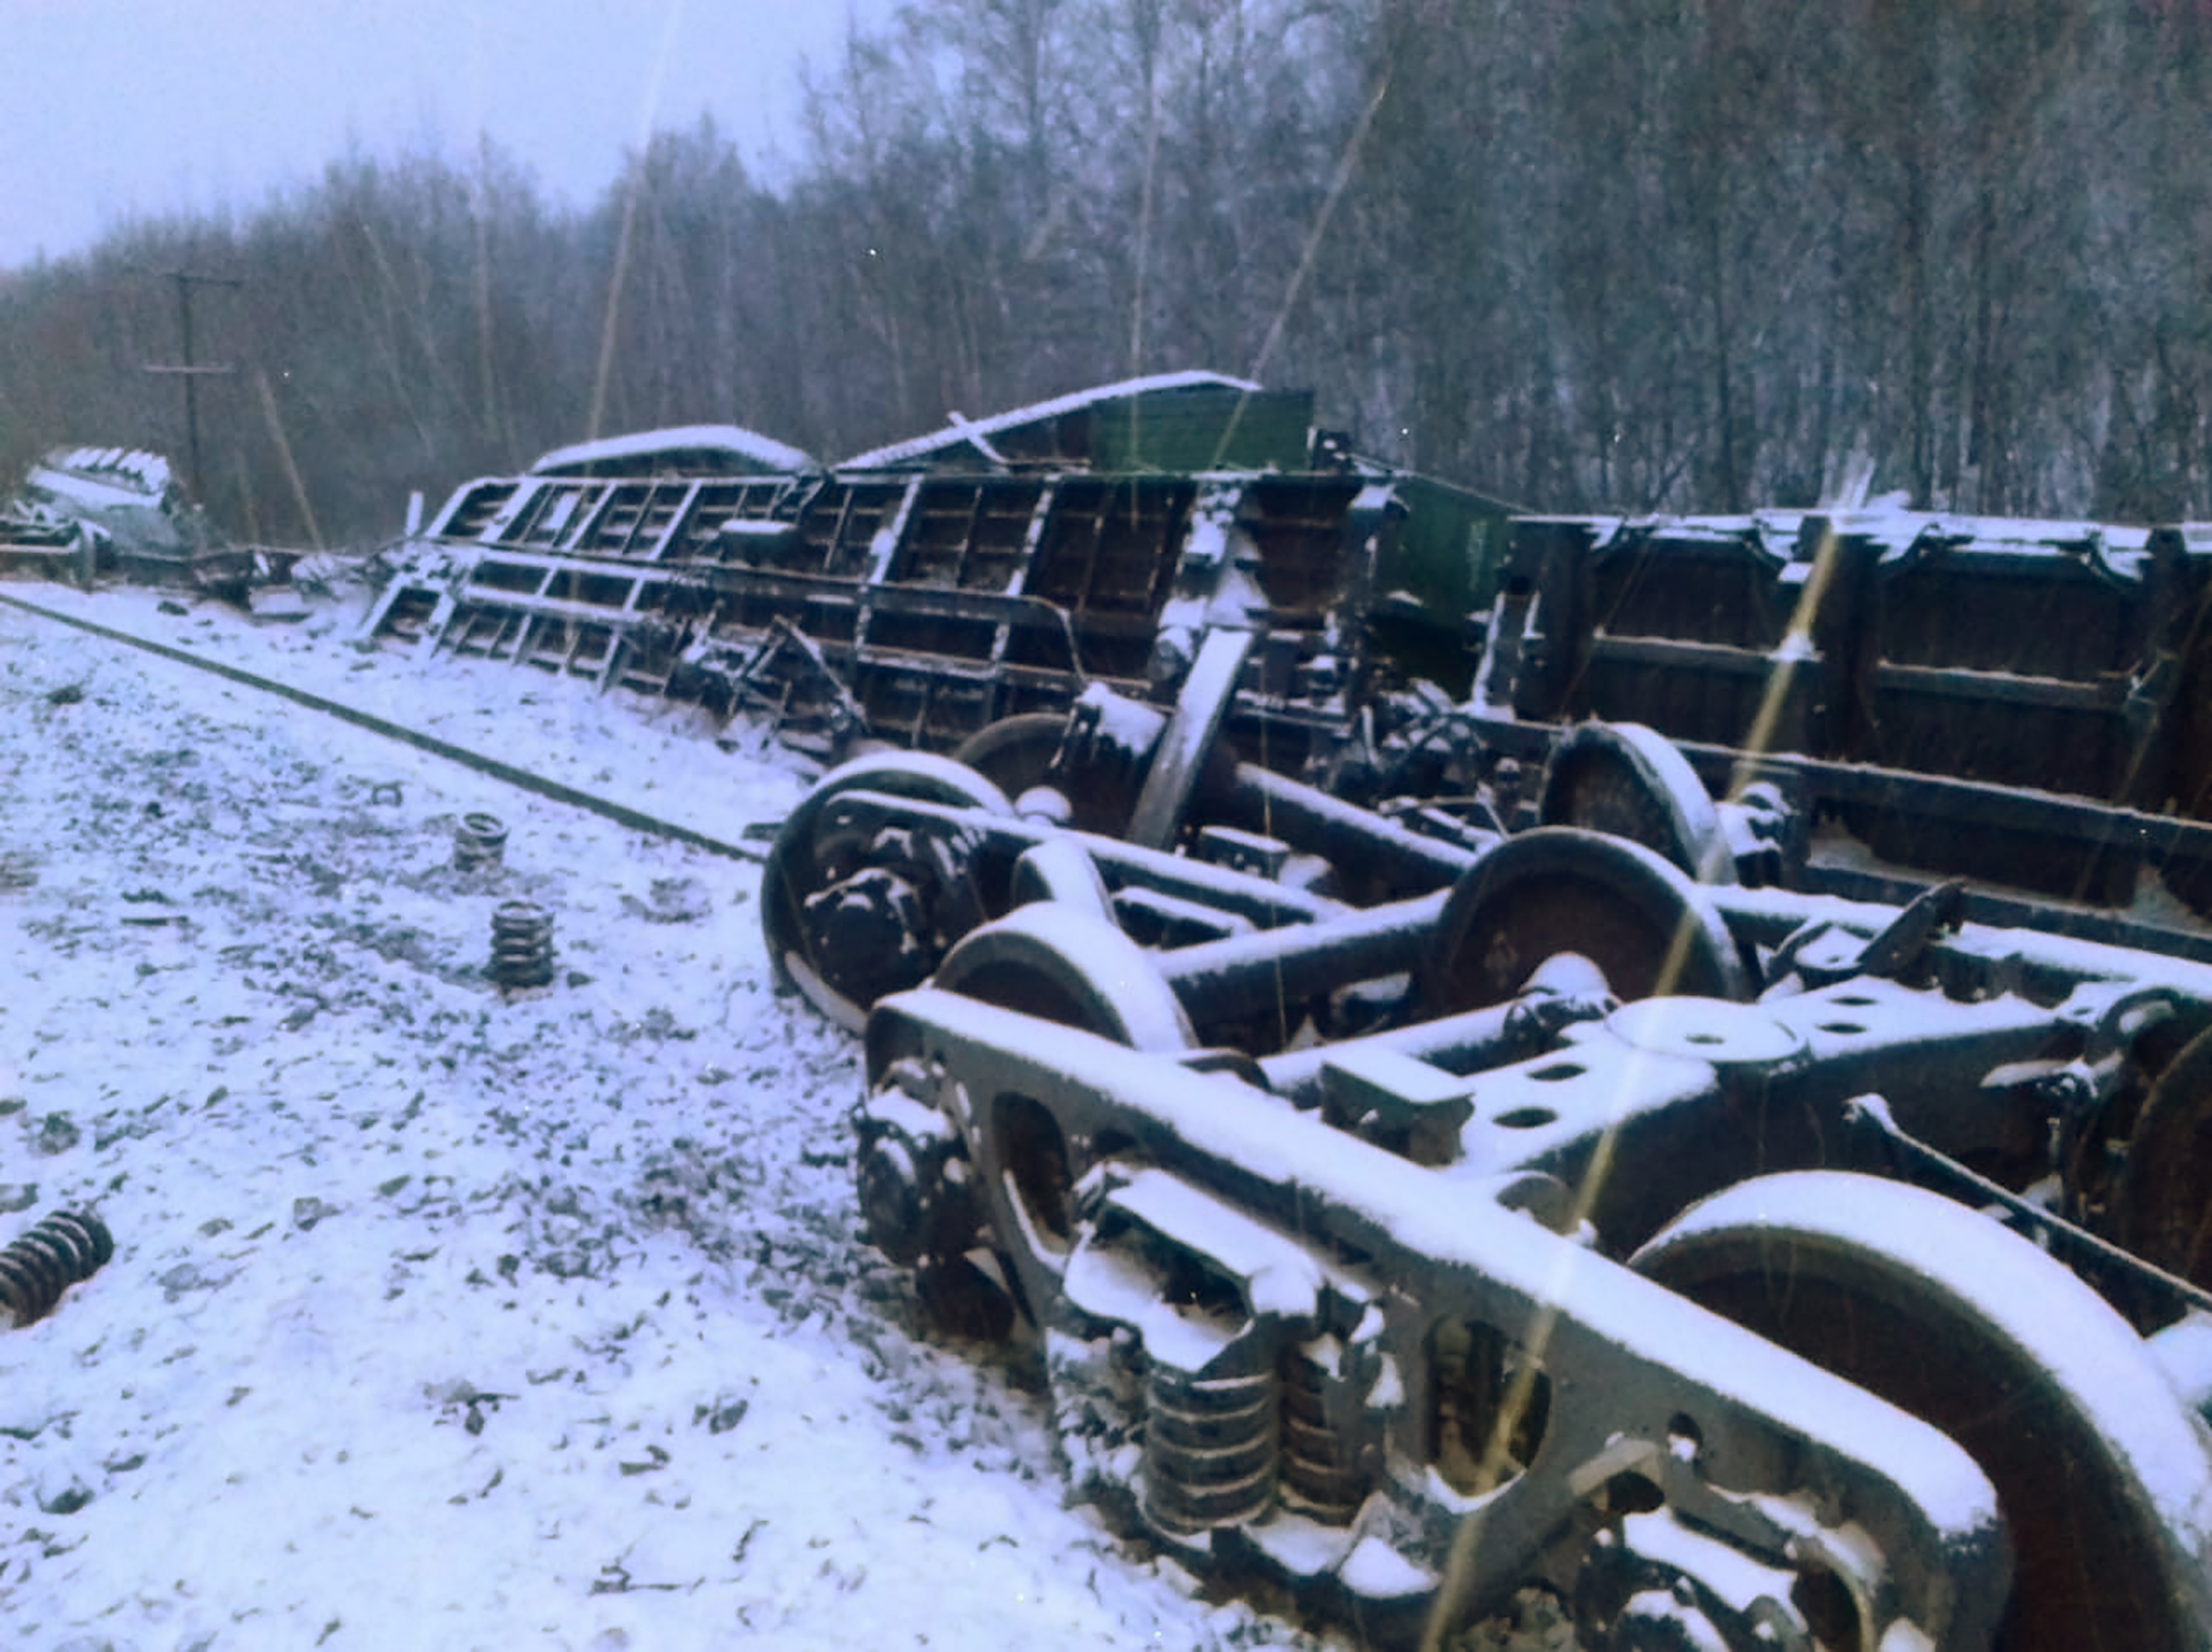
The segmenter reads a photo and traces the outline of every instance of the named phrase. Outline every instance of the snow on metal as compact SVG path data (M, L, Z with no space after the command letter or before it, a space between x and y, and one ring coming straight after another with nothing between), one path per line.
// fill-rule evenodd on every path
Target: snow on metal
M1262 387L1256 383L1204 370L1184 370L1104 384L975 421L955 415L944 430L866 452L840 462L839 469L860 470L889 468L1007 430L1099 404L1152 393L1200 387L1230 388L1256 394Z
M144 507L158 503L170 487L172 474L168 461L161 455L140 450L85 446L51 450L27 477L27 488L90 507Z
M532 474L580 474L609 463L636 461L628 468L630 474L643 474L657 460L686 471L761 469L767 471L802 472L819 468L805 452L744 428L721 424L701 424L638 432L556 448L540 457L531 467ZM716 464L717 456L734 457L743 462L735 467Z

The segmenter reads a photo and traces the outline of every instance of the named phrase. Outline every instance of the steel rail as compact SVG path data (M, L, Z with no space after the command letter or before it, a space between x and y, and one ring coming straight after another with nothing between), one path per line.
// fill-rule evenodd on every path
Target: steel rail
M236 684L275 695L446 760L550 800L583 809L630 829L690 845L726 858L759 863L766 859L765 847L722 839L606 798L587 793L525 768L293 685L1 592L0 604L175 662L198 668Z

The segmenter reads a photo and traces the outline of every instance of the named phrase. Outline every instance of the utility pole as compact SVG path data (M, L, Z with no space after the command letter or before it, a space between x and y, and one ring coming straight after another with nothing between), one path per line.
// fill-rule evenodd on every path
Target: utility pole
M193 284L239 288L244 285L243 280L208 276L176 269L157 272L176 282L181 340L181 364L144 364L142 370L153 374L175 374L183 378L187 428L189 461L194 503L204 505L205 500L198 421L196 388L198 377L209 374L229 374L235 370L234 364L200 365L195 362L191 294Z

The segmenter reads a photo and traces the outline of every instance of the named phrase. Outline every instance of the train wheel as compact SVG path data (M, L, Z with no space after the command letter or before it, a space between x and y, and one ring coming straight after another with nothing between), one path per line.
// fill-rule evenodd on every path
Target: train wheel
M1196 1042L1182 1007L1143 950L1107 920L1054 903L1026 905L971 933L947 956L933 980L934 987L1102 1037L1131 1049L1172 1054L1189 1051ZM1074 1236L1073 1187L1097 1144L1071 1138L1054 1112L1036 1099L1018 1096L970 1097L969 1151L977 1167L977 1193L996 1239L988 1260L972 1252L923 1288L957 1300L969 1314L1005 1290L1031 1322L1043 1323L1059 1294L1060 1272Z
M1642 725L1586 722L1570 729L1554 747L1542 780L1538 812L1539 824L1577 827L1626 839L1653 850L1701 884L1735 884L1735 860L1715 805L1680 750L1655 731Z
M939 987L1112 1040L1134 1050L1174 1054L1194 1048L1196 1042L1188 1015L1146 952L1108 920L1048 901L1024 906L969 934L947 956L933 980Z
M2198 1285L2212 1288L2212 1030L2206 1030L2187 1043L2154 1082L2135 1122L2118 1191L2118 1242L2136 1255Z
M2197 1553L2212 1498L2212 1462L2203 1437L2129 1326L2086 1285L2027 1241L1964 1206L1920 1189L1857 1174L1808 1172L1757 1178L1698 1205L1636 1254L1632 1267L1937 1428L1972 1455L1997 1493L2015 1554L2015 1587L1997 1643L2008 1652L2072 1652L2212 1644L2212 1583Z
M875 999L927 980L947 946L988 916L959 859L899 831L882 834L875 841L857 842L832 829L827 805L841 793L866 789L1009 817L1013 811L1003 793L984 776L947 759L927 754L892 753L858 757L826 774L785 822L773 842L763 873L763 925L770 962L780 982L799 992L824 1015L857 1033Z
M1054 786L1054 766L1066 726L1067 718L1059 714L1023 714L994 721L967 738L952 753L954 760L987 777L1010 799L1018 800L1034 787ZM1072 812L1070 823L1079 829L1117 835L1126 813L1126 803L1118 811L1104 798L1066 796Z
M1512 999L1545 959L1560 953L1577 953L1599 966L1613 993L1623 1001L1663 995L1692 995L1744 1002L1752 996L1751 982L1737 947L1708 894L1651 849L1620 838L1568 827L1537 828L1502 842L1462 873L1447 902L1422 971L1422 995L1431 1013L1443 1016Z

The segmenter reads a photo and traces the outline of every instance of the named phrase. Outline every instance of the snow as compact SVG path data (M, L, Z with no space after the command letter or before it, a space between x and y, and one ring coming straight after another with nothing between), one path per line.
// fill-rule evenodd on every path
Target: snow
M799 473L817 468L812 458L801 450L750 429L732 425L710 424L670 428L623 434L560 447L544 454L530 467L532 475L583 470L595 464L620 459L635 459L672 452L712 451L734 454L769 471Z
M171 471L166 458L137 450L88 448L57 449L29 470L24 491L33 502L47 502L71 515L82 510L146 512L158 509L169 488Z
M956 416L944 430L866 452L839 462L839 471L895 468L937 452L1004 431L1103 403L1158 392L1197 387L1224 387L1256 394L1262 387L1256 383L1203 370L1182 370L1105 384L974 421Z
M860 1084L857 1047L771 986L757 924L758 868L640 835L252 690L0 606L0 865L35 879L0 881L0 1237L55 1208L96 1206L117 1237L115 1259L35 1327L0 1333L0 1606L15 1644L68 1649L822 1647L1333 1644L1194 1594L1188 1578L1066 1505L1042 1400L1023 1365L931 1339L905 1279L855 1238L845 1115ZM789 809L808 769L744 728L718 748L695 713L509 667L358 652L349 613L319 605L301 625L263 628L225 608L163 614L156 593L5 589L331 696L725 837ZM555 914L556 985L503 998L484 976L491 907L521 896ZM511 828L502 870L464 874L450 866L453 825L465 811L493 812Z

